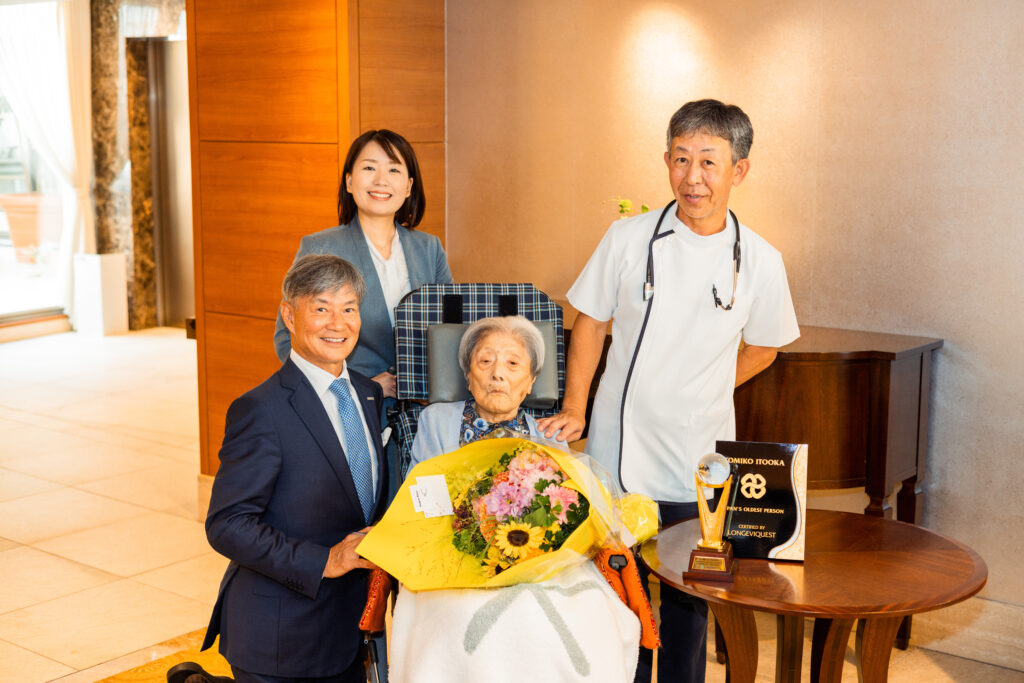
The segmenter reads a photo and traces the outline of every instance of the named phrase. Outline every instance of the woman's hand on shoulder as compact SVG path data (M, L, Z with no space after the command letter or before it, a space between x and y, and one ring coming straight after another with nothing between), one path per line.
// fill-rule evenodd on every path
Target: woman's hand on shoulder
M396 398L397 379L395 375L386 371L372 378L372 379L380 385L383 391L383 396L386 398Z

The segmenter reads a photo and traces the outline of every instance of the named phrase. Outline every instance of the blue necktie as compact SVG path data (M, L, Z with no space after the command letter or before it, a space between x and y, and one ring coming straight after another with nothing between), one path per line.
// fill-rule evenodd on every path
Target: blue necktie
M371 457L369 452L363 423L349 391L347 379L337 377L328 388L337 399L339 415L344 434L344 448L359 500L367 523L371 522L374 494L372 480Z

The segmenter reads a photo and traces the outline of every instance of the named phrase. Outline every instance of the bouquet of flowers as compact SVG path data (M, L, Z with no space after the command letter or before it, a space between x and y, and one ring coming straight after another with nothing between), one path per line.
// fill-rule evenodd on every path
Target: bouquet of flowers
M534 446L525 442L499 458L497 463L456 494L453 503L455 512L452 523L453 536L452 543L461 552L479 559L488 576L496 576L521 560L533 558L562 547L565 541L588 516L590 505L586 497L567 485L567 477L555 460Z
M657 530L657 505L647 497L616 491L614 481L585 455L571 454L523 439L505 438L480 440L416 465L409 473L384 516L358 545L357 552L389 573L411 590L493 587L543 581L566 568L585 562L605 546L630 546L654 535Z

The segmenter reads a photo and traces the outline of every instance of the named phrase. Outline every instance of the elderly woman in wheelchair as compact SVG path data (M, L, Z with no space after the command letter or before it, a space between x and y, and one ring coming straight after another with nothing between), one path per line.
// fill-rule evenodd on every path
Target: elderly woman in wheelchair
M442 681L633 681L642 628L636 614L627 607L595 562L584 562L540 583L520 584L504 588L422 591L400 590L394 613L390 652L390 683ZM545 442L532 415L521 408L545 362L543 336L531 322L520 316L481 319L467 328L459 345L458 360L472 396L464 401L435 403L422 411L412 451L412 465L479 439L516 436L565 449L564 443Z
M482 438L521 437L554 445L544 440L533 416L522 409L522 403L531 390L544 362L545 348L541 333L530 321L521 316L483 318L470 326L462 336L458 352L459 364L468 384L471 397L463 402L436 403L427 407L419 416L417 434L412 447L412 465Z

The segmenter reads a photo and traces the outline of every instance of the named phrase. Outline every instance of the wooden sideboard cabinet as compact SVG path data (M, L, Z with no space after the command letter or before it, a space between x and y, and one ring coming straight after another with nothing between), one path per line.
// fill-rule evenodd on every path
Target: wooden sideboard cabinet
M922 517L923 495L921 487L925 472L932 354L944 344L940 339L817 327L802 327L800 339L781 349L772 366L735 390L737 440L809 444L808 489L864 487L870 499L864 513L889 518L894 516L887 499L898 485L896 519L917 524Z

